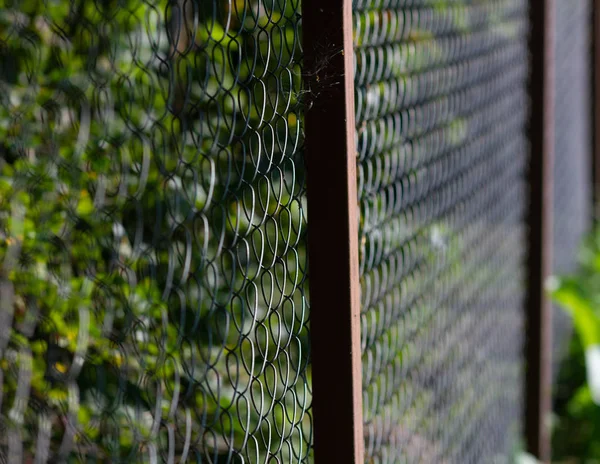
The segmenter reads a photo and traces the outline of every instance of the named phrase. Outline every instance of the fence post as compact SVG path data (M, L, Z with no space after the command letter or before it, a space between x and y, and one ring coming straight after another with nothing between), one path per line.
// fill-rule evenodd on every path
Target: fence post
M307 168L308 228L311 352L313 396L314 451L316 463L363 463L364 445L362 418L362 384L360 330L360 302L358 250L358 202L357 197L353 66L352 0L303 0L302 15L305 84L308 90L305 117L305 156Z
M531 157L529 173L530 195L529 230L528 290L527 312L525 433L528 451L544 462L550 461L550 441L549 420L552 406L551 387L552 309L550 300L544 290L544 283L552 268L552 216L553 204L552 175L554 136L554 0L535 0L530 3L530 40L531 70L529 87L531 110L529 126L531 147Z
M592 179L593 205L594 223L600 219L600 0L593 0L592 7L593 11L592 28L592 96L593 143L592 154Z

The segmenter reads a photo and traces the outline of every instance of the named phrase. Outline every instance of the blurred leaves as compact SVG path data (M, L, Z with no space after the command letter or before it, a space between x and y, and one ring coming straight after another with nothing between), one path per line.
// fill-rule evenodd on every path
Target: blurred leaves
M579 267L573 275L550 278L547 286L554 299L572 318L576 334L571 341L568 355L561 365L556 391L556 413L553 443L553 455L557 461L594 463L600 461L600 406L595 403L591 388L597 388L596 381L599 372L589 372L597 368L591 360L590 354L600 343L600 228L596 226L582 244L579 255Z
M299 77L291 75L299 63L297 3L247 0L200 2L114 0L0 1L0 441L0 456L63 460L75 453L81 461L93 458L117 462L133 457L174 456L184 461L194 453L210 462L256 462L268 455L304 460L309 451L310 408L305 281L303 170L300 160Z

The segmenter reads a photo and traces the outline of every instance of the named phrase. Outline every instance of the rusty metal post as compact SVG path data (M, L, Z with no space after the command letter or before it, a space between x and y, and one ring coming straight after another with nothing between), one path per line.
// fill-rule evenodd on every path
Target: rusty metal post
M530 41L531 69L529 88L531 107L529 130L531 146L531 159L529 173L530 192L528 286L527 316L525 433L528 451L544 462L550 462L550 438L549 421L552 405L551 386L552 310L549 298L544 289L544 282L552 271L553 188L552 190L554 133L554 0L532 0L530 7L530 20L531 24Z
M364 460L364 444L362 414L362 386L360 328L360 304L358 238L358 213L355 135L353 42L352 33L352 0L303 0L303 29L304 69L311 102L305 113L305 156L307 169L309 276L311 315L311 351L313 395L312 406L314 425L314 454L316 462L322 464L333 463L362 464Z

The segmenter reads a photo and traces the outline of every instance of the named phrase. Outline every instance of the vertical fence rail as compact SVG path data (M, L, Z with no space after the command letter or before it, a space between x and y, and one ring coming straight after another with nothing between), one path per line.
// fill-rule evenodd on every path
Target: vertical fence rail
M311 317L312 368L313 378L314 453L316 462L323 463L337 462L362 464L364 452L360 336L360 302L358 258L358 221L353 74L353 52L351 0L303 0L303 30L312 32L303 36L304 62L308 102L305 117L305 153L307 168L307 195L310 226L308 234Z
M531 99L530 132L531 156L529 173L530 193L528 298L527 305L527 334L526 357L527 361L526 384L525 432L528 451L544 462L548 462L550 458L550 438L548 422L551 411L551 330L551 304L544 290L544 281L551 271L552 225L552 179L554 104L553 24L554 0L535 0L530 3L530 19L531 25L530 40L531 69L529 90Z
M594 0L592 6L593 10L592 29L592 95L593 95L592 102L593 145L592 158L592 175L593 207L594 221L598 221L600 217L600 133L600 0Z

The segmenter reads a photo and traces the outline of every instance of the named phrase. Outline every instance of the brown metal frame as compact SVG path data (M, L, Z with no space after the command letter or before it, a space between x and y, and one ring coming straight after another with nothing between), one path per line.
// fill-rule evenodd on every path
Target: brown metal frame
M360 329L360 296L358 262L358 211L356 185L356 173L351 0L303 0L303 29L320 32L303 36L305 76L311 101L305 115L308 211L311 225L308 232L310 285L314 440L314 454L317 462L364 463ZM529 134L531 145L531 161L529 171L530 199L527 319L525 433L528 451L544 462L550 460L550 436L548 422L551 411L551 356L552 308L543 284L552 271L552 176L554 133L554 0L532 0L530 11L531 31L530 35L531 69L529 88L531 111ZM595 127L600 128L598 104L595 110ZM596 142L596 160L600 159L600 150ZM596 9L596 24L600 24L600 17ZM596 69L600 60L596 49ZM600 179L597 162L596 179ZM596 84L600 78L595 72Z
M528 451L544 462L550 462L550 441L549 420L552 406L551 387L552 309L550 300L544 289L544 284L552 269L553 190L552 186L554 137L554 51L553 42L555 9L553 0L534 0L530 6L530 18L531 26L530 39L531 71L529 89L531 104L531 113L529 125L531 149L531 159L529 173L530 198L527 323L526 357L527 361L526 380L525 430Z
M311 305L312 380L313 392L312 407L314 426L314 456L318 463L362 464L364 460L364 444L362 410L362 387L360 325L360 302L358 240L358 204L357 195L353 67L352 0L303 0L303 30L319 32L303 36L304 60L304 73L308 87L308 98L310 102L305 113L305 156L307 168L308 213L310 224L308 232L310 301Z
M592 88L593 95L592 102L593 135L592 170L593 204L594 222L600 220L600 0L593 0L592 45L593 56L592 75L593 75Z

